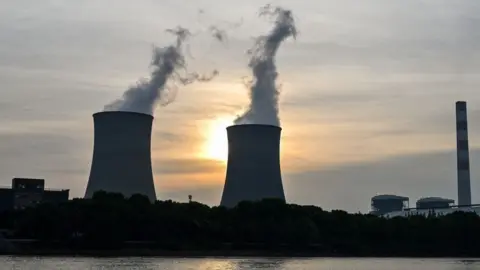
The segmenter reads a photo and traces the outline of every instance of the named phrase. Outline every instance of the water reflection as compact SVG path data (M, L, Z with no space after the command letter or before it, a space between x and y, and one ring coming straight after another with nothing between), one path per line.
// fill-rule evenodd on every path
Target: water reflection
M250 259L218 259L214 260L210 259L202 263L202 266L197 269L204 270L244 270L259 269L263 270L278 269L284 269L283 266L286 259L278 258L254 258Z
M103 270L118 269L160 269L156 267L159 259L151 258L93 258L75 257L71 258L67 257L63 258L47 257L0 257L0 269L33 269L37 270L58 269L66 270L95 269Z
M82 269L100 269L104 270L129 269L133 269L138 270L143 269L147 270L148 269L158 269L156 265L159 259L146 257L145 258L139 257L127 257L125 258L93 258L87 261L83 260Z
M461 259L463 260L456 260L457 266L458 267L453 270L473 270L480 269L480 260L476 259Z
M177 270L279 270L376 270L401 270L406 269L417 270L480 270L480 260L474 259L365 259L343 258L318 258L304 259L282 258L192 258L142 258L138 257L120 258L105 258L59 257L0 257L0 269L41 270L53 269L64 270L78 270L89 269L96 270L131 269L135 270L146 269Z
M285 264L286 260L287 259L275 258L273 259L266 259L246 260L238 261L236 270L258 269L283 269L283 265Z

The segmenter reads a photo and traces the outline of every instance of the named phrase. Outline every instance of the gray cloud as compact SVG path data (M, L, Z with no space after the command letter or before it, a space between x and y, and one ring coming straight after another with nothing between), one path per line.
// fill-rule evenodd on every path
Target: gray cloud
M231 33L228 50L199 40L192 67L204 70L217 65L224 77L219 77L225 88L212 90L207 86L191 89L191 95L178 95L177 103L156 115L154 137L155 144L168 144L169 149L191 142L199 135L193 131L202 129L197 120L238 111L244 104L232 96L237 89L247 61L243 51L251 44L250 38L268 29L255 18L259 1L246 0L236 6L229 1L209 0L184 3L180 1L144 1L140 3L123 0L116 2L119 8L112 9L106 1L6 1L0 10L0 149L3 154L0 160L0 185L7 185L13 176L44 176L48 186L71 188L74 196L83 195L89 168L93 135L91 114L116 97L136 78L144 73L151 43L165 44L165 36L157 30L174 26L181 23L195 31L205 26L198 25L198 7L207 11L204 21L215 23L245 17L244 25ZM291 139L320 145L301 145L305 148L320 147L335 139L353 147L335 155L363 156L377 149L386 149L427 138L425 145L440 149L454 147L454 122L453 101L460 99L468 100L472 145L479 145L480 98L477 93L480 83L480 35L476 30L480 17L480 3L476 0L454 1L445 0L405 1L354 0L288 1L275 2L295 11L300 37L278 53L279 81L284 83L280 108L281 117L289 120L287 127L295 130L312 129L312 133ZM377 192L397 192L414 198L424 195L455 196L454 154L445 152L381 159L373 162L297 173L284 172L287 197L293 202L318 204L327 208L344 208L352 211L368 209L370 197ZM169 153L162 153L155 169L163 183L169 183L169 177L215 170L216 164L194 160L170 159ZM160 197L186 200L186 195L192 193L199 201L217 204L221 194L221 186L203 187L192 186L166 192L159 190ZM317 158L298 152L288 158L294 163L308 162L311 166L324 166ZM314 132L315 128L334 128L336 124L348 128L325 137ZM479 155L476 149L471 160L475 163ZM474 183L474 202L479 190Z
M74 136L65 132L61 133L38 130L36 132L26 133L0 134L0 151L2 154L0 165L0 185L5 186L9 186L13 177L31 177L46 178L46 187L53 188L65 188L72 189L71 196L83 196L83 192L88 176L90 154L90 145L79 136Z
M302 204L316 204L328 209L346 209L353 212L358 211L365 212L369 210L370 198L379 193L393 193L410 197L410 202L413 206L418 198L428 196L442 196L457 200L456 179L456 158L454 150L448 151L414 154L394 157L370 162L341 165L337 167L327 168L284 175L287 197L289 201ZM480 150L475 149L471 151L472 173L472 197L477 201L480 188L476 180L480 177L480 172L474 169L480 158Z
M223 164L219 161L203 159L185 158L171 158L167 159L159 159L155 160L154 173L162 175L170 175L179 174L177 175L208 173L218 173L219 169L221 169Z
M414 205L417 199L428 196L441 196L457 200L456 179L456 157L454 151L440 151L436 152L398 156L372 162L354 163L296 173L284 173L284 186L288 201L292 203L318 205L326 209L344 209L351 212L368 212L370 208L370 198L380 193L392 193L406 196L410 198L410 205ZM159 191L161 198L171 198L186 201L189 194L193 194L197 201L211 205L218 205L223 188L224 187L219 185L197 187L188 187L177 190ZM476 181L480 176L480 172L473 169L472 173L472 195L475 201L480 193L480 186ZM472 169L480 161L480 150L474 149L471 154Z

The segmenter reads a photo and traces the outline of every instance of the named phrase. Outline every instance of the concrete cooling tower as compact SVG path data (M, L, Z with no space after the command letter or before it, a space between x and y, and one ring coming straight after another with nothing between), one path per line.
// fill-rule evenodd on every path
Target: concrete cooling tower
M242 201L256 201L268 198L275 198L285 200L284 190L283 189L280 164L280 146L281 128L276 126L250 124L252 125L235 125L227 128L228 144L228 159L225 184L221 201L221 205L227 207L233 207Z
M97 113L93 115L94 121L94 148L90 174L85 196L85 198L91 198L96 191L102 190L108 192L122 193L124 196L129 197L134 194L140 194L145 195L152 201L156 200L151 161L151 136L153 117L150 115L140 113L115 111Z

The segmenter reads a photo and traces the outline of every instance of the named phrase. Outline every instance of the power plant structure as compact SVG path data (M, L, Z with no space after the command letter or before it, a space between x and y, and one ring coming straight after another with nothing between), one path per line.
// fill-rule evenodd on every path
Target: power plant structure
M371 210L370 214L378 215L382 215L390 212L401 211L404 209L409 207L409 198L407 197L395 195L386 194L378 195L371 198Z
M280 150L281 128L277 126L254 124L246 124L244 125L235 125L227 127L228 147L228 158L225 183L220 205L227 207L235 207L240 201L257 201L270 198L280 199L285 201L285 196L282 181L280 162Z
M456 140L457 158L457 168L458 202L459 205L471 205L471 194L470 173L469 150L468 134L467 111L467 105L465 101L456 101L456 134L457 142Z
M435 209L437 208L442 209L451 207L455 202L454 200L446 198L436 197L425 197L417 200L416 204L416 208L419 209Z
M467 212L473 212L480 215L480 205L476 205L472 204L471 192L470 173L469 148L468 135L467 106L466 101L458 101L455 103L456 121L456 144L457 166L457 186L458 198L457 205L454 205L455 201L447 198L433 197L425 197L418 200L416 204L416 208L405 208L401 210L391 211L383 214L383 216L388 217L418 215L429 215L433 213L437 215L444 215L458 211Z
M107 111L93 114L94 122L94 148L90 174L85 194L85 198L92 198L95 192L102 191L120 193L127 197L137 194L145 195L152 201L156 200L155 190L151 162L151 139L153 116L141 113L120 111Z

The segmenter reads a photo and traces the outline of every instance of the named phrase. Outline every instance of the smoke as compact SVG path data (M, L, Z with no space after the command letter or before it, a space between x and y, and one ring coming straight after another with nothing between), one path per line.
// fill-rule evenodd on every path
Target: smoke
M280 121L278 113L278 106L279 90L276 84L276 79L278 75L275 63L275 57L279 47L284 40L291 36L295 38L297 33L292 12L279 7L274 7L267 5L260 10L260 16L268 16L273 18L274 25L272 30L266 35L258 37L255 42L253 47L246 52L251 57L248 65L251 69L254 77L248 82L250 102L248 109L233 122L236 124L264 124L280 126Z
M188 29L180 27L173 29L168 29L165 31L173 35L177 38L174 44L164 47L154 47L151 62L152 71L148 79L144 78L140 79L136 84L125 91L122 97L105 106L103 111L128 111L149 114L153 115L155 109L158 104L165 106L172 102L176 96L178 84L183 85L191 84L196 81L205 82L212 80L219 73L216 69L209 75L201 75L194 72L190 74L187 70L187 66L184 54L184 44L192 34Z
M212 38L226 45L228 45L228 36L227 32L238 28L243 24L243 18L239 18L241 19L238 22L224 21L217 22L213 25L209 25L206 31L209 32ZM197 22L205 26L205 21L208 15L208 14L205 10L201 9L199 9L197 14L198 14Z
M227 42L227 34L225 30L221 29L216 26L211 26L210 25L209 30L213 38L221 42Z

